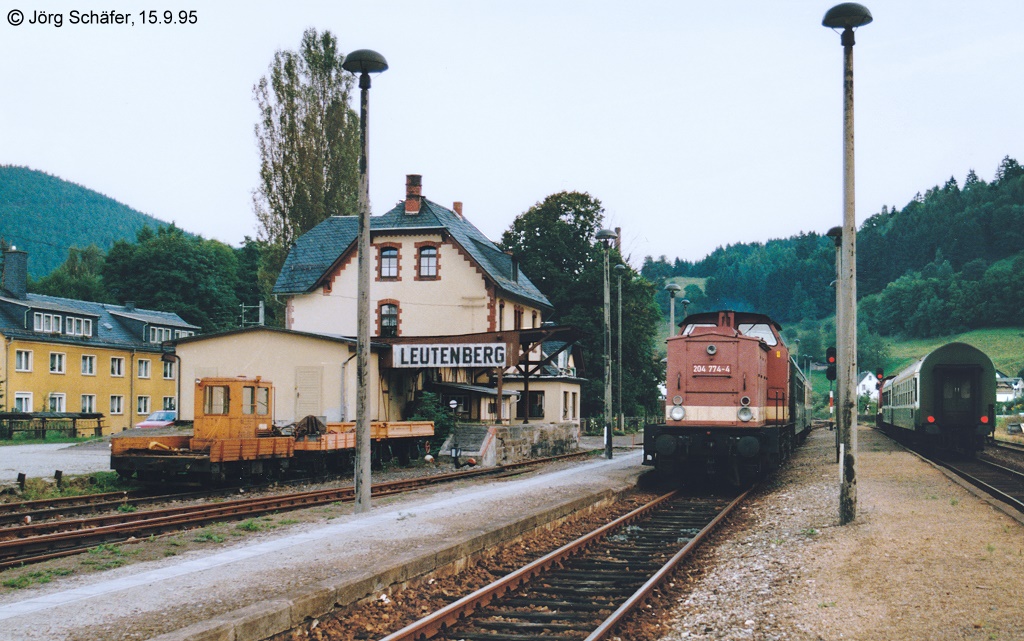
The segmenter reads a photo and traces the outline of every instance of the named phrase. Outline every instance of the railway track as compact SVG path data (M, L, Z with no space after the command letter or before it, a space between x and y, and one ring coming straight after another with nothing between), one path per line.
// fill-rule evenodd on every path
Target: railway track
M974 460L940 461L936 462L987 493L1024 514L1024 473L985 460L975 459Z
M138 512L119 512L90 518L30 524L0 529L0 570L79 553L101 544L113 543L170 533L218 522L245 519L269 513L301 509L314 506L354 500L354 486L333 488L174 507ZM541 464L591 455L589 451L540 459L494 468L475 468L471 470L372 484L371 495L377 497L405 492L432 485L484 476L498 477L523 473ZM183 495L170 495L162 498L176 500Z
M750 492L733 499L684 496L677 492L669 493L531 563L388 636L381 641L415 641L432 638L474 641L552 641L560 639L595 641L609 637L616 625L650 596L657 587Z

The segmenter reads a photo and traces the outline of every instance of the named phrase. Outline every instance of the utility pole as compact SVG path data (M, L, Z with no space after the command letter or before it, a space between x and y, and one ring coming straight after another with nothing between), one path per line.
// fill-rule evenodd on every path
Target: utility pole
M595 236L603 246L603 288L604 352L604 414L605 456L608 460L613 457L612 405L611 341L609 256L611 241L616 239L617 235L613 230L603 229L597 232Z

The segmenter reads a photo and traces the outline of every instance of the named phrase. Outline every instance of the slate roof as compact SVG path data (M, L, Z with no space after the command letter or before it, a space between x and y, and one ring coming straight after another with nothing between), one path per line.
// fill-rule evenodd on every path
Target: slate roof
M25 299L0 296L0 334L9 337L46 342L103 346L117 348L132 348L160 352L160 345L149 342L138 327L141 322L172 328L199 331L199 327L188 323L173 313L92 302L28 293ZM33 331L31 316L26 321L26 314L30 309L84 317L93 319L93 333L91 337L71 336L59 333L52 334Z
M422 198L420 214L406 216L403 201L381 216L371 217L371 232L425 230L436 231L445 230L458 245L473 259L500 290L547 309L552 309L551 303L521 271L515 281L512 276L512 258L501 250L466 219L426 198ZM338 258L356 242L358 231L358 219L354 217L336 217L324 221L299 238L287 257L274 288L274 294L288 294L305 293L314 289Z

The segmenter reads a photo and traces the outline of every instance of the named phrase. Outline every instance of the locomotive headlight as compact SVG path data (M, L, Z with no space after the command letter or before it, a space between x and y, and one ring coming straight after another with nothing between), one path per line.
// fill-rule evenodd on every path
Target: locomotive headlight
M677 395L673 397L673 404L676 405L682 405L683 401L683 400L682 396L678 395Z
M706 347L706 351L709 355L713 355L717 353L717 348L714 344L710 344Z
M671 409L669 414L671 419L677 421L681 421L685 416L685 410L683 407L676 405Z
M738 410L737 415L740 421L745 422L749 422L753 418L753 414L752 410L748 407L742 407Z
M745 407L749 406L751 401L749 397L747 396L742 396L740 400L741 405Z

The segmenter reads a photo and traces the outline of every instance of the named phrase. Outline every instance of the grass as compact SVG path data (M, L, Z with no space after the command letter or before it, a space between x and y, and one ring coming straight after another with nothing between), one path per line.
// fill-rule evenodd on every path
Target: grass
M890 358L886 366L886 373L896 373L936 348L951 342L963 342L978 348L989 356L997 369L1010 376L1015 376L1024 366L1024 328L991 328L975 330L956 335L926 339L899 341L888 339L890 344Z
M42 584L49 583L56 576L66 576L72 574L74 571L70 569L58 568L58 569L38 571L31 571L2 581L2 586L17 589L24 589L36 584Z
M23 431L15 431L12 438L0 440L0 447L16 445L41 444L80 443L84 443L96 440L95 437L76 437L68 436L66 432L48 429L43 439L34 438L35 430Z
M136 487L133 483L121 480L116 473L112 472L100 472L87 475L80 475L64 476L62 483L62 487L58 489L52 481L40 478L30 478L26 480L25 489L19 498L26 501L53 498L132 490Z

